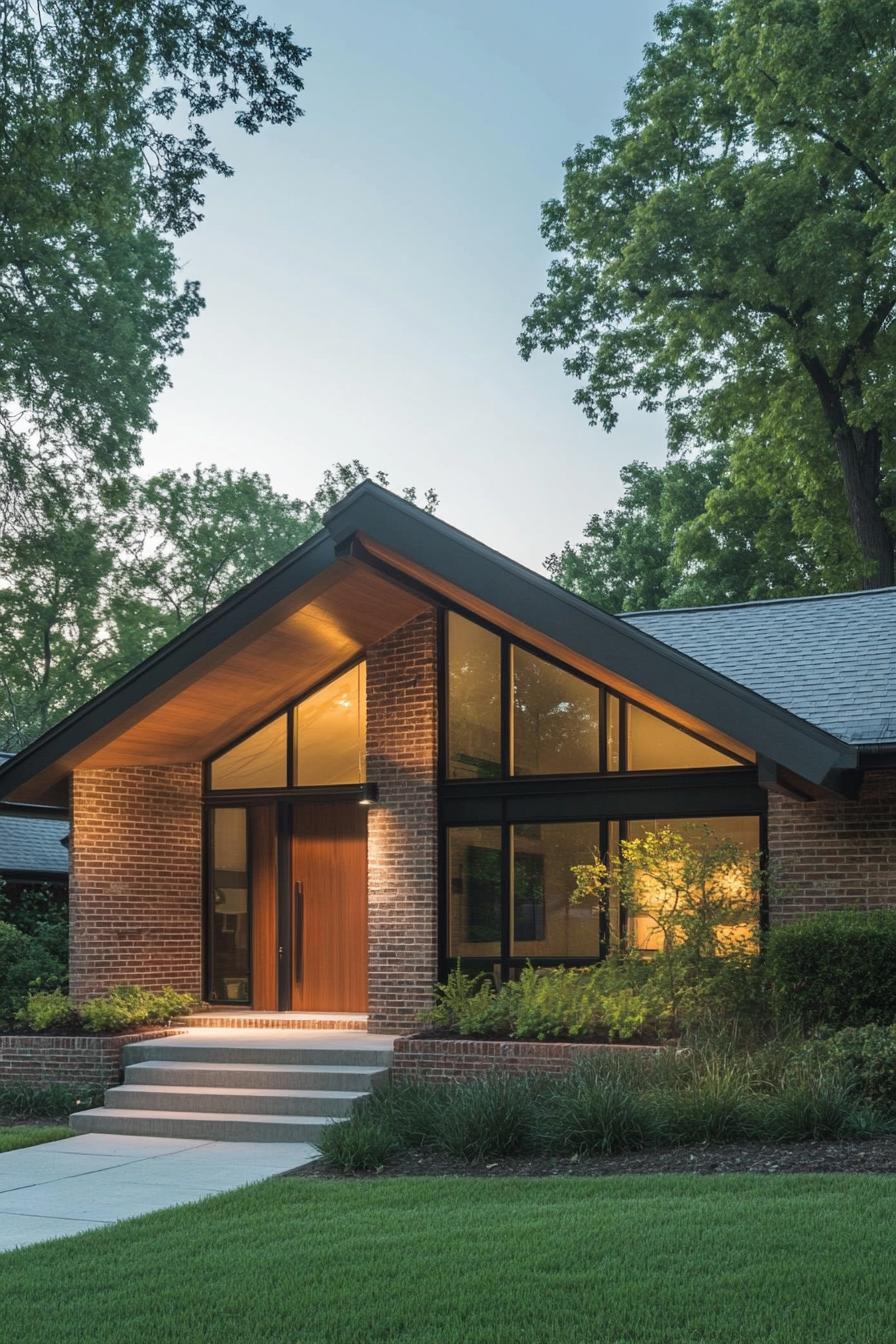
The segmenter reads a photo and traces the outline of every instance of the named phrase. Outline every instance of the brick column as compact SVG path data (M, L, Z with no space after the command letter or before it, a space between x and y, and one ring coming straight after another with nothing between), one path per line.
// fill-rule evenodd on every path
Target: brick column
M369 810L368 839L369 1030L408 1030L418 1025L418 1013L432 1002L432 988L437 976L437 640L435 612L425 612L367 651L367 778L379 784L379 804Z
M896 774L870 771L865 777L858 800L837 799L803 802L773 794L769 795L768 846L775 876L770 902L770 921L773 925L830 909L896 904Z
M202 852L201 833L201 766L193 764L74 771L71 790L70 981L72 996L78 1001L119 984L133 983L157 990L168 984L181 991L201 993Z

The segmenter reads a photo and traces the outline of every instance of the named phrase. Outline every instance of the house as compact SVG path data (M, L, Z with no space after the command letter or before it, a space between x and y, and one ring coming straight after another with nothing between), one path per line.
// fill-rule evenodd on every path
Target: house
M39 887L50 887L63 899L67 888L69 823L64 810L6 803L0 805L0 881L3 893L14 902L21 893ZM12 754L0 752L0 766L12 759Z
M570 867L662 822L698 821L774 858L781 878L757 920L775 922L828 907L888 902L896 891L896 590L698 610L610 616L368 481L329 511L321 531L0 768L0 795L19 804L69 807L71 820L71 988L78 1000L117 983L170 984L232 1009L367 1014L371 1030L407 1029L431 1000L432 984L455 958L506 977L525 963L587 965L604 953L625 911L604 918L570 902ZM650 946L649 921L629 935Z

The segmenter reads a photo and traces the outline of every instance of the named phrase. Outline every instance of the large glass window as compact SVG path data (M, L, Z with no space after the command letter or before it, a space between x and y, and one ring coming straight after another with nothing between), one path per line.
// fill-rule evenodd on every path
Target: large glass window
M552 957L598 957L600 948L600 922L598 913L586 904L571 902L574 888L573 866L590 863L600 844L599 826L596 822L518 824L511 828L512 856L511 872L513 917L510 955L535 959Z
M498 958L501 954L502 913L502 857L501 828L497 826L450 827L447 843L448 911L448 953L451 958Z
M750 874L746 866L758 854L760 843L758 816L736 816L732 817L703 817L683 819L672 818L628 821L626 838L639 840L651 832L667 828L681 835L690 843L698 846L712 842L713 838L733 841L744 853L746 870L741 874L730 874L726 879L731 885L731 895L739 901L748 898ZM629 913L626 922L626 941L628 946L646 952L659 950L662 945L662 936L656 920L649 912L651 902L663 899L655 883L646 877L638 883L637 897L640 913ZM726 941L733 946L752 944L758 927L759 912L757 896L755 920L730 926L726 931Z
M209 992L214 1001L247 1004L250 1000L250 953L247 812L245 808L216 807L210 812L211 850L209 868L211 919L211 934L209 952Z
M574 674L516 646L512 646L512 770L515 775L565 775L599 771L600 766L600 699L598 689Z
M291 709L293 741L288 743L290 714L282 713L209 762L210 790L245 791L293 787L316 788L364 783L366 776L366 663L362 661L304 697ZM290 773L288 753L292 754Z
M300 787L321 787L364 782L365 776L366 735L366 663L359 663L298 703L294 716L295 783Z
M452 779L486 779L501 777L501 640L494 633L450 611L447 620L447 675L448 679L447 774Z
M626 741L626 768L631 771L650 770L671 770L739 766L741 762L724 752L704 742L656 715L630 702L626 707L627 724Z
M262 727L215 759L210 766L210 783L213 790L231 789L284 788L287 783L286 737L286 715L284 714Z

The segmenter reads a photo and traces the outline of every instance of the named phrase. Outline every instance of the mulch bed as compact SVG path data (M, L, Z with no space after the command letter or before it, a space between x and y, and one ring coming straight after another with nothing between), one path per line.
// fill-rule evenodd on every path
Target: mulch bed
M507 1158L472 1164L430 1153L413 1153L392 1161L377 1171L350 1177L321 1160L286 1175L320 1179L368 1179L372 1177L441 1176L516 1176L539 1177L573 1176L584 1177L662 1174L714 1175L719 1174L847 1173L896 1174L896 1136L883 1136L871 1139L812 1141L776 1145L757 1143L735 1144L707 1144L585 1158Z
M497 1042L546 1045L553 1044L629 1046L643 1045L658 1046L675 1046L678 1040L670 1037L662 1037L653 1032L638 1033L622 1041L605 1033L583 1034L574 1036L560 1035L541 1038L534 1036L513 1036L509 1034L493 1033L486 1036L465 1035L442 1027L434 1027L419 1030L408 1034L409 1039L445 1041Z

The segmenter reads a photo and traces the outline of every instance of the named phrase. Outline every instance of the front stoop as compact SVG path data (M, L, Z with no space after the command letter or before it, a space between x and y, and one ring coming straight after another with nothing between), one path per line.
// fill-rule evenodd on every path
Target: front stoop
M314 1143L326 1126L346 1118L362 1098L387 1079L392 1057L392 1040L388 1037L357 1037L347 1041L343 1032L298 1032L286 1038L283 1031L187 1031L175 1038L125 1047L123 1084L106 1091L104 1107L74 1113L69 1126L77 1133L102 1133L210 1140Z

